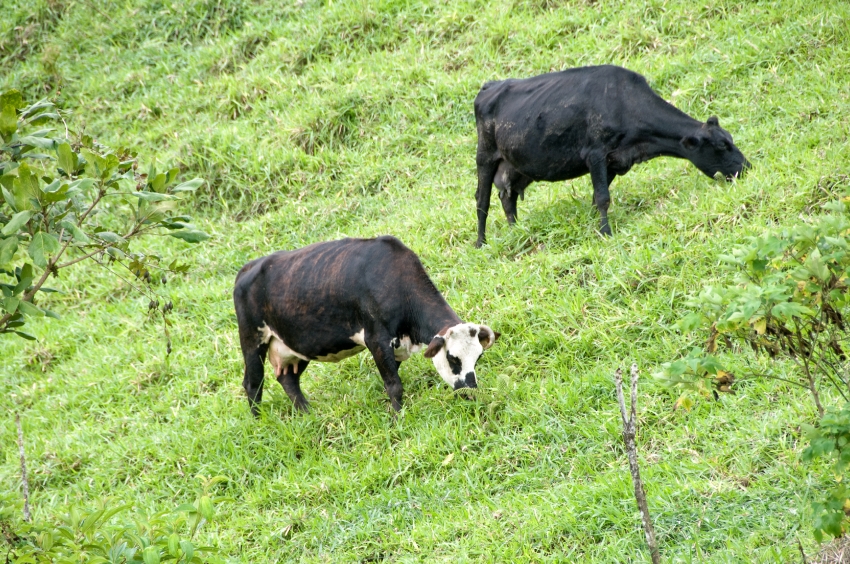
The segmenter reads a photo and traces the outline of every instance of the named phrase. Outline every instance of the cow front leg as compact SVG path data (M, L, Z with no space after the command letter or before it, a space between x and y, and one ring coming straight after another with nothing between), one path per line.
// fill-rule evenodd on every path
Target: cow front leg
M610 203L609 185L610 185L606 163L606 158L603 156L589 159L588 165L594 190L593 201L600 214L600 233L605 236L611 235L611 231L608 220L608 210Z
M384 336L378 336L366 339L366 344L373 356L380 374L384 383L385 389L391 401L393 409L397 412L401 410L402 405L403 387L398 372L399 362L395 360L394 351L391 345L391 338L388 333Z
M297 364L282 366L276 376L278 381L281 385L286 393L292 401L296 409L305 412L309 412L309 405L300 387L300 378L309 363L307 360L299 360Z
M476 194L478 229L478 237L474 247L480 248L484 244L486 237L485 238L486 224L490 203L493 181L496 174L498 163L480 158L477 159L478 184Z
M243 354L245 365L245 371L243 381L243 386L245 390L251 412L254 417L258 417L259 413L258 407L262 400L263 391L264 369L264 362L267 350L267 345L262 345L256 348L243 350Z

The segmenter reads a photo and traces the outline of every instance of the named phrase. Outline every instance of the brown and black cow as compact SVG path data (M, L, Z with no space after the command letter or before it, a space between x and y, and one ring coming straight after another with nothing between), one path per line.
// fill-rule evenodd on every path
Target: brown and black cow
M492 346L499 335L488 326L463 322L447 303L428 276L418 257L395 237L383 236L373 239L348 239L318 243L297 250L277 252L247 263L237 275L234 296L241 346L245 363L244 386L254 416L262 397L265 359L267 355L277 379L298 409L306 410L308 404L300 388L299 379L311 361L337 362L368 348L375 360L394 409L401 410L403 388L398 372L399 364L423 348L425 357L432 359L440 377L454 389L477 387L475 365L484 350Z

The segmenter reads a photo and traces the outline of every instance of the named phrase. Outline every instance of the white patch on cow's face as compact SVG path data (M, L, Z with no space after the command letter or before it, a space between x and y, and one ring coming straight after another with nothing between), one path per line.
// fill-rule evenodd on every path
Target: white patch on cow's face
M393 339L390 343L394 350L394 357L396 361L401 362L408 360L412 355L418 352L423 348L427 346L426 344L414 344L408 335L404 335L401 339Z
M463 323L449 328L443 336L445 343L432 359L438 372L445 382L454 389L477 387L477 381L475 373L475 365L484 350L479 338L480 326L472 323Z

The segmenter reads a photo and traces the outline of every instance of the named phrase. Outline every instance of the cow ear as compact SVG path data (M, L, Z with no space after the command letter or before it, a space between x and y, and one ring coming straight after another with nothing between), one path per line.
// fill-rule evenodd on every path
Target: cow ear
M496 332L487 326L481 324L479 335L479 340L483 348L486 349L490 348L493 345L500 335L500 333Z
M692 135L688 135L681 140L681 143L686 149L691 150L696 149L701 143L701 139L696 136Z
M710 116L707 121L707 125L712 126L719 126L719 121L717 116Z
M445 339L441 336L437 335L432 340L423 355L426 358L432 358L444 347L445 343Z

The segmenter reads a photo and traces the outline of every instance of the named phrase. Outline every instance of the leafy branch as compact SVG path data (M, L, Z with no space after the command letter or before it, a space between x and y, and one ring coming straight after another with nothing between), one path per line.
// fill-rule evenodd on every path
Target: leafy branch
M141 172L135 153L122 149L113 152L82 132L70 133L64 119L52 103L42 100L26 107L19 92L12 90L0 95L0 289L0 334L14 334L27 339L34 338L21 329L31 318L43 316L58 317L55 313L37 306L37 293L51 290L44 287L50 275L58 276L60 270L88 260L100 265L116 261L125 265L136 277L149 283L157 282L150 272L153 268L173 274L185 273L189 267L176 261L162 266L162 258L154 254L131 250L131 243L147 235L166 234L190 243L202 242L209 237L191 223L191 217L177 213L177 208L186 194L194 192L204 181L198 178L182 183L176 183L179 170L175 168L159 173L153 164L146 172ZM55 128L48 126L60 120L63 126L58 136Z
M820 419L819 427L806 426L811 445L803 452L803 461L835 455L832 473L835 482L825 496L812 504L815 535L820 541L824 533L839 537L846 529L845 523L850 511L850 491L841 480L850 463L850 366L848 359L850 327L846 321L850 307L850 195L824 205L824 213L780 232L753 238L721 257L733 274L733 282L719 287L706 287L687 301L692 311L677 323L678 330L708 335L703 346L694 348L684 357L664 364L656 376L667 385L706 393L731 392L736 380L730 369L716 354L721 344L735 357L744 357L742 344L748 346L757 358L789 360L797 368L788 378L749 370L751 378L769 378L802 387L809 392ZM839 412L823 404L831 398L841 399L845 404ZM683 393L676 405L687 405L690 401Z

